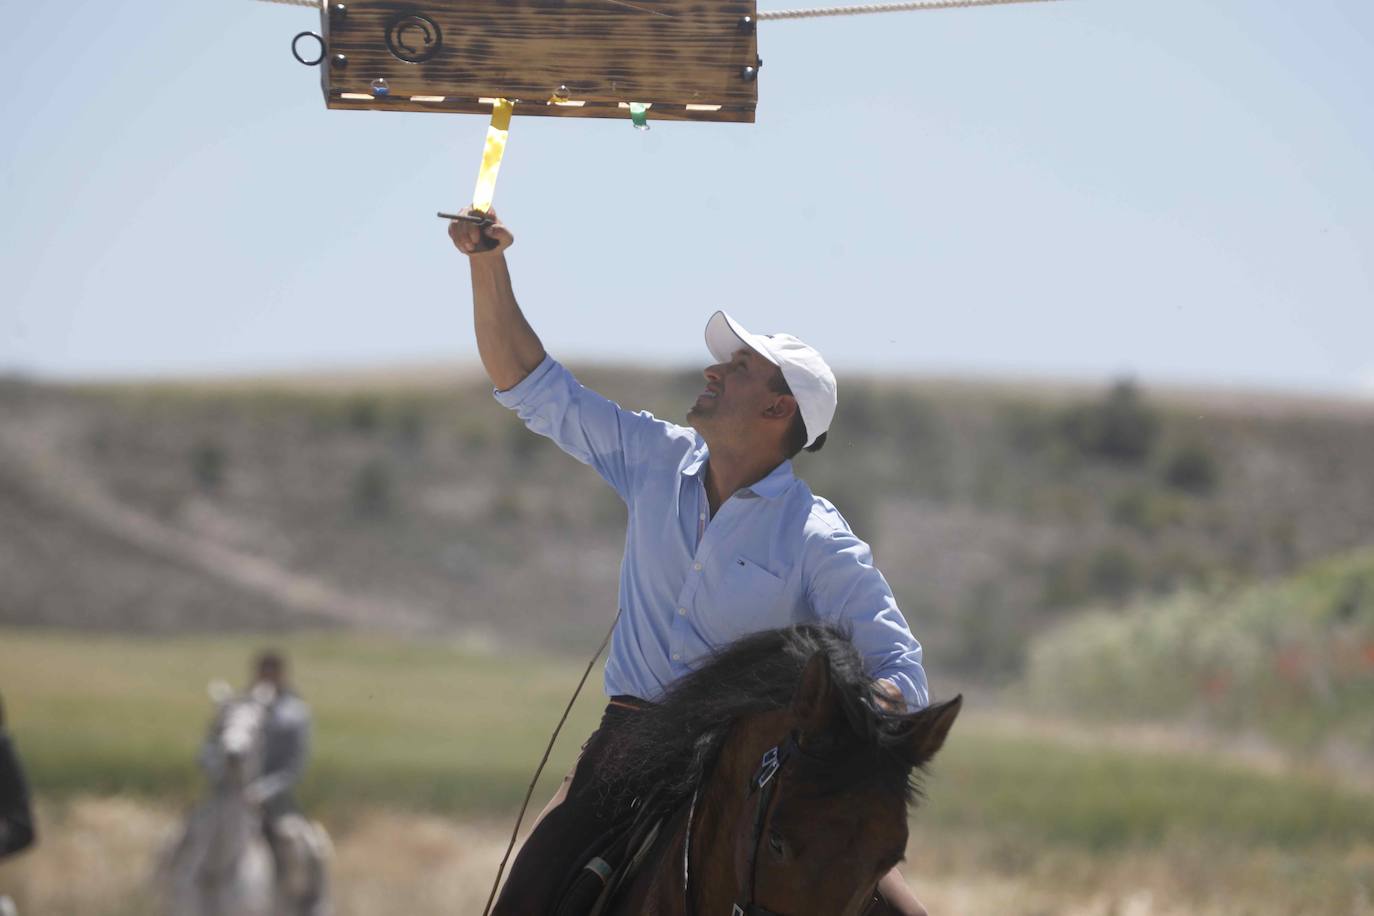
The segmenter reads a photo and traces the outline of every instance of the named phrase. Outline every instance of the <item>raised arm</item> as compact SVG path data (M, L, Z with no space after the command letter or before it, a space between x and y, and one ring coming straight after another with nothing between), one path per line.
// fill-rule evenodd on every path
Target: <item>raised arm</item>
M457 220L450 221L449 234L455 246L469 257L472 278L474 323L480 359L495 388L503 391L514 387L540 365L546 355L542 343L529 324L516 301L504 252L513 242L513 235L491 210L488 215L496 222L482 229L473 223Z

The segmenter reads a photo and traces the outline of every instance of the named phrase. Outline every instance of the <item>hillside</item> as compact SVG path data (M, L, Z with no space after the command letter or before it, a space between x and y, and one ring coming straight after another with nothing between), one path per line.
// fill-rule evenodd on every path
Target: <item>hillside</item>
M502 643L581 651L596 645L614 610L625 510L594 474L522 428L473 376L429 373L402 379L286 379L225 383L52 386L12 380L0 384L0 623L157 632L252 630L324 625L461 633ZM1018 669L1029 637L1069 611L1205 586L1278 577L1328 555L1374 542L1374 405L1156 392L1126 384L1090 389L911 380L898 382L848 381L828 447L798 460L798 470L871 542L936 670L1002 675ZM697 373L577 367L586 382L628 406L678 418L701 385Z

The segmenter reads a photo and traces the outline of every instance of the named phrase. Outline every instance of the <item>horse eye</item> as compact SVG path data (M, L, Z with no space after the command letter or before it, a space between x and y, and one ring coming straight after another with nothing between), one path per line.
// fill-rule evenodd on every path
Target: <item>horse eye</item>
M768 838L769 846L773 853L779 856L784 855L785 847L781 836L775 831L770 831Z

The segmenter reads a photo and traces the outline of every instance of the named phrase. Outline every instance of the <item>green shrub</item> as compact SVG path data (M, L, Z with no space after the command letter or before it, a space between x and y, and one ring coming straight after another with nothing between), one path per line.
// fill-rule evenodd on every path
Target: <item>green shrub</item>
M1052 611L1060 611L1083 605L1089 601L1106 599L1114 603L1123 602L1144 584L1146 577L1141 561L1126 547L1110 544L1101 547L1090 553L1054 559L1044 565L1041 582L1040 606Z
M1015 402L1003 406L1000 411L999 423L1004 431L1009 446L1019 455L1041 452L1051 447L1055 440L1055 421L1053 413L1037 405Z
M1166 514L1162 509L1161 502L1150 490L1142 487L1134 487L1116 496L1111 503L1109 514L1115 524L1146 534L1152 534L1158 530L1164 522Z
M375 518L388 515L393 507L393 485L392 476L386 465L379 461L372 461L360 468L354 477L351 493L351 502L354 513L362 518Z
M225 448L216 441L202 440L195 445L191 451L190 460L193 478L197 486L202 492L211 493L218 491L223 484L228 460Z
M991 678L1008 679L1018 674L1023 664L1026 641L1024 622L1009 611L1007 598L995 582L983 582L973 588L968 598L961 605L955 625L956 641L950 654L949 664L959 670Z
M364 433L370 433L376 430L380 423L380 407L375 399L361 396L351 399L346 408L346 425L355 432Z
M1088 457L1128 464L1139 464L1149 456L1158 438L1161 422L1157 414L1145 403L1135 383L1129 380L1122 380L1114 384L1101 402L1071 408L1062 415L1061 426L1064 435L1081 453Z
M471 453L479 453L485 451L492 441L492 429L490 424L479 418L463 417L456 425L459 442L464 450Z
M502 486L494 496L488 506L487 516L489 521L498 524L506 524L519 522L525 514L525 507L518 490L510 486Z
M1039 603L1041 607L1051 611L1061 611L1083 603L1088 596L1089 592L1080 566L1067 557L1055 557L1045 563L1042 570Z
M1138 587L1141 577L1140 565L1130 552L1120 546L1106 546L1095 552L1088 566L1088 577L1091 590L1096 595L1106 597L1115 601L1122 601Z
M1188 444L1177 449L1169 458L1164 468L1164 478L1169 485L1179 490L1195 495L1204 496L1213 492L1218 484L1219 472L1215 458L1199 444Z
M506 426L505 445L513 466L520 468L528 468L536 459L541 449L541 443L545 442L544 438L530 431L524 426L520 424L511 424Z
M426 418L422 409L417 405L411 404L403 407L398 414L395 421L395 434L398 444L407 449L418 450L424 443L426 427Z
M862 441L879 437L887 427L888 422L884 408L883 399L870 384L861 383L847 388L845 392L843 410L837 410L837 428L849 439Z

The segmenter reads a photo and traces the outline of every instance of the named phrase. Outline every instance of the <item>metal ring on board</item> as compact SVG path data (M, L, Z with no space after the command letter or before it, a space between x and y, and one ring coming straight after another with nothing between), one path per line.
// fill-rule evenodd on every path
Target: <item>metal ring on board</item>
M428 61L436 55L442 46L442 32L438 24L432 17L419 13L399 13L387 23L385 34L386 45L391 54L403 62L417 64Z
M304 31L297 34L293 39L291 46L292 54L298 62L306 66L317 66L321 64L326 55L326 45L321 35L312 31ZM298 49L298 43L300 39L308 36L315 39L319 44L319 56L313 60L307 60L302 57Z

